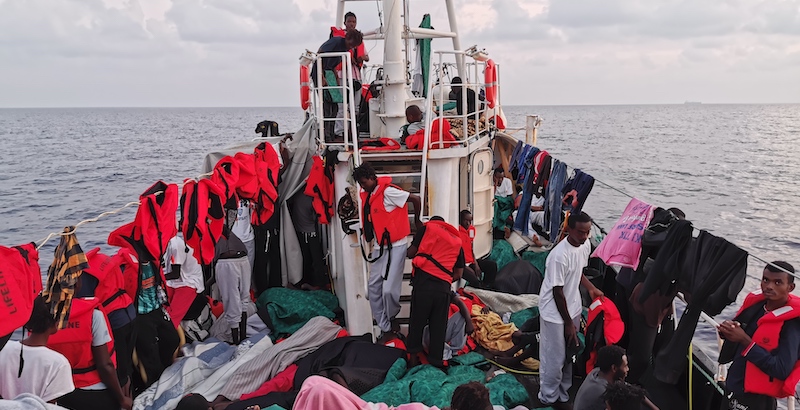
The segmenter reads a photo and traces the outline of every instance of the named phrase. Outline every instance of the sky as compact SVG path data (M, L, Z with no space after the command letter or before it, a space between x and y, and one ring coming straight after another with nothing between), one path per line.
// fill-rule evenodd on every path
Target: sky
M0 107L298 106L298 58L305 49L316 50L328 37L330 26L335 24L336 0L0 0ZM800 103L800 0L455 0L462 45L483 47L501 67L501 98L505 105L634 104L682 103L687 100L708 103ZM431 14L434 28L448 29L444 0L411 0L409 20L416 27L425 12ZM359 15L358 28L369 30L380 26L376 1L349 2L346 7ZM378 41L366 41L367 48L378 61L382 48ZM452 49L452 43L445 38L433 41L432 49Z

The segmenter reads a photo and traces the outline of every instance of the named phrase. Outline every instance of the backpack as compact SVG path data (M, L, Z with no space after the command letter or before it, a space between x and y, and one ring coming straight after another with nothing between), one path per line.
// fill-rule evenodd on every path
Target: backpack
M337 212L339 216L344 233L348 235L355 233L355 231L350 228L351 221L358 218L358 210L349 187L345 188L346 194L338 201Z

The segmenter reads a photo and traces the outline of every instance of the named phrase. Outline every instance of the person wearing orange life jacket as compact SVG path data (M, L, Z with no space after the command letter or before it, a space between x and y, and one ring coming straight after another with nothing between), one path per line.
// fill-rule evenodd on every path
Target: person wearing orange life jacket
M411 355L412 365L416 364L417 358L416 354L422 351L422 338L425 325L429 325L430 336L429 359L430 364L437 367L443 367L443 353L445 342L448 313L452 296L451 283L461 278L465 264L464 253L458 230L438 216L434 216L422 227L417 230L413 241L407 252L408 258L413 258L411 314L407 344L407 350Z
M133 336L134 320L137 316L132 297L125 291L125 285L121 267L127 263L126 258L130 257L122 250L112 257L100 253L100 248L95 248L85 253L90 267L83 271L89 276L82 276L83 289L94 288L94 295L98 300L107 316L111 328L115 347L117 363L117 375L124 392L128 395L130 390L131 375L133 370L132 357L134 340Z
M48 347L64 355L68 360L72 368L72 377L76 389L59 400L59 405L68 409L77 410L89 409L96 410L115 410L122 408L127 410L132 408L132 398L124 394L117 375L114 342L111 336L111 329L105 314L100 309L100 300L94 297L84 297L85 294L94 294L94 289L88 290L83 288L88 275L81 274L75 288L75 296L67 326L48 339Z
M459 232L465 256L465 261L467 265L464 270L463 278L472 286L479 287L492 287L497 274L497 264L488 258L476 259L474 255L473 243L475 236L475 228L473 225L473 214L468 210L461 210L459 217Z
M362 94L362 81L361 70L365 62L369 62L369 55L366 50L363 41L355 47L350 49L352 65L353 90L354 94L354 107L357 118L359 115L359 109L361 104ZM331 27L331 31L330 38L337 37L345 38L347 31L356 31L357 21L356 15L352 12L346 12L344 19L345 29L340 29L336 27ZM338 110L340 116L342 113L343 105L339 103ZM340 77L340 82L344 77L343 73ZM340 66L338 71L342 71ZM362 33L364 36L368 33Z
M400 311L400 294L407 247L407 237L411 231L408 222L408 202L412 203L414 210L415 225L421 229L420 212L421 202L418 196L407 192L391 184L391 178L385 177L378 178L374 170L367 162L354 169L353 177L361 187L363 233L367 243L375 241L370 259L365 257L371 265L368 286L368 296L373 317L381 330L385 334L399 331L399 325L394 318Z
M748 295L733 321L723 321L717 329L725 341L720 354L720 363L732 362L728 371L727 388L733 393L730 408L739 410L776 409L776 398L793 396L800 376L800 319L800 298L791 294L795 287L793 265L783 261L775 261L766 266L762 274L761 289ZM781 268L793 274L786 273Z

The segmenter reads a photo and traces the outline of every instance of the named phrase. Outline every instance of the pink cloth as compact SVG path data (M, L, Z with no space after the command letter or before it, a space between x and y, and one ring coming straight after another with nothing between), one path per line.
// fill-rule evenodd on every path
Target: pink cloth
M168 312L176 328L178 327L197 296L197 292L194 288L186 286L177 288L166 286L169 303Z
M633 197L612 230L603 240L591 256L600 258L608 265L614 265L636 269L641 252L641 238L653 215L653 207L648 204Z
M391 407L383 403L369 403L363 400L349 390L333 381L320 376L311 376L305 380L295 401L293 410L316 410L320 409L333 410L438 410L438 407L429 407L419 403L413 403L405 404L395 407Z

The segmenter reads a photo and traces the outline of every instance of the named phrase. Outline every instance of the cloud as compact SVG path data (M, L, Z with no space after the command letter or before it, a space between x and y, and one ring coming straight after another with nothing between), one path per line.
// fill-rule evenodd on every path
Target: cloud
M0 0L0 106L145 106L294 105L297 98L297 58L304 49L314 50L324 41L335 18L335 1L307 0ZM800 89L800 0L455 0L463 46L483 46L502 67L504 104L531 104L681 102L688 98L724 102L795 102ZM449 29L443 1L411 3L409 20L413 26L429 11L436 29ZM359 16L359 28L370 29L381 25L373 2L354 2L347 6ZM383 46L371 40L366 47L378 58ZM451 48L448 39L434 40L434 50Z

